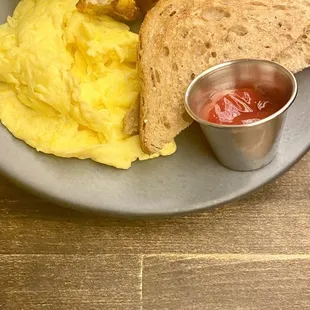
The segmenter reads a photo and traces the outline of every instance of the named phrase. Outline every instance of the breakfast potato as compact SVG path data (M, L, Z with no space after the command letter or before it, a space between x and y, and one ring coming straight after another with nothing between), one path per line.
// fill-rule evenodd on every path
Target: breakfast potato
M80 0L77 5L78 10L83 13L99 15L105 14L115 18L119 18L128 21L133 21L138 19L142 14L146 14L159 0L107 0L103 3L104 2L98 0L97 2L90 0Z
M136 0L106 0L105 2L101 1L85 0L80 0L77 5L78 10L82 13L85 13L99 15L105 14L110 16L114 18L121 19L128 21L134 21L140 17L141 13L135 1Z

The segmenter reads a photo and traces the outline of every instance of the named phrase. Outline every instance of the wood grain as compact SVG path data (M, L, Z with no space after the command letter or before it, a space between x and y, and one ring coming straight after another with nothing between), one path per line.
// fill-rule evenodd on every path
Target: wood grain
M266 187L254 195L222 208L191 216L161 220L124 220L101 217L60 208L36 198L13 186L7 181L0 179L0 254L112 254L124 253L135 254L178 253L248 253L301 254L310 253L310 153L287 174L274 183Z
M143 280L143 310L160 310L171 309L186 310L190 309L201 310L210 309L214 310L249 309L310 309L310 303L310 259L310 255L300 256L239 255L223 256L181 256L176 255L160 257L156 256L144 258Z
M199 214L182 217L157 220L124 220L83 213L59 207L35 197L18 188L4 178L0 176L0 309L8 310L69 309L121 309L160 310L222 309L310 309L310 153L283 177L254 194L235 203Z
M109 309L140 310L141 304L140 276L141 272L141 260L138 256L106 255L12 255L0 255L0 278L1 282L0 297L0 309L10 310L27 309L55 309L59 310L78 309Z

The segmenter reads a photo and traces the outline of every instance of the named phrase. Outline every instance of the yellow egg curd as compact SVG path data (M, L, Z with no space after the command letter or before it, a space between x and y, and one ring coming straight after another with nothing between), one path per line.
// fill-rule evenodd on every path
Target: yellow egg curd
M127 170L136 159L144 160L162 155L169 155L175 152L176 146L174 142L167 145L160 153L150 157L141 150L139 136L128 137L123 132L123 118L139 96L140 88L136 67L138 35L129 31L129 27L106 16L100 17L85 15L78 12L76 8L76 0L23 0L19 4L14 13L5 24L0 26L0 120L16 138L20 139L40 152L68 158L91 159L97 162Z

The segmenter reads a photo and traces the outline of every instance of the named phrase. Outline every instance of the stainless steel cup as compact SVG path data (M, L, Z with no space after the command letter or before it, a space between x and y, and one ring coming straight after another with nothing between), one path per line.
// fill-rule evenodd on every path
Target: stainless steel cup
M233 170L242 171L250 171L259 169L267 165L275 158L287 112L289 108L293 103L297 95L297 82L293 74L280 65L271 61L251 59L243 59L224 63L213 67L205 71L195 78L188 88L185 97L185 107L190 116L199 123L210 145L221 164ZM276 95L279 100L283 101L283 106L279 111L265 119L250 124L238 125L221 125L209 122L204 120L199 117L199 112L202 107L214 93L219 91L237 88L246 88L253 87L268 94Z

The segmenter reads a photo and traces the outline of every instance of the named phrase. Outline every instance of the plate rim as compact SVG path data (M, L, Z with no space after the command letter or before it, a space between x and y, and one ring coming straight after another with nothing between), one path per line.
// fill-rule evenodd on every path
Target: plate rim
M294 160L273 176L265 179L266 180L249 190L242 191L239 195L232 197L228 197L211 205L201 206L208 203L199 203L193 204L194 208L191 208L185 211L167 211L160 210L160 212L154 212L140 213L128 211L123 209L121 212L117 210L113 211L113 209L100 209L96 207L88 207L82 204L72 203L69 202L65 199L59 196L58 197L51 195L47 192L42 191L18 178L5 169L0 165L0 174L4 176L18 187L37 197L42 199L48 202L53 203L61 207L65 207L69 209L86 213L95 213L97 214L121 218L158 218L169 217L184 216L198 213L214 209L231 203L237 201L254 193L265 186L273 182L290 170L294 166L310 151L310 141L303 151Z

